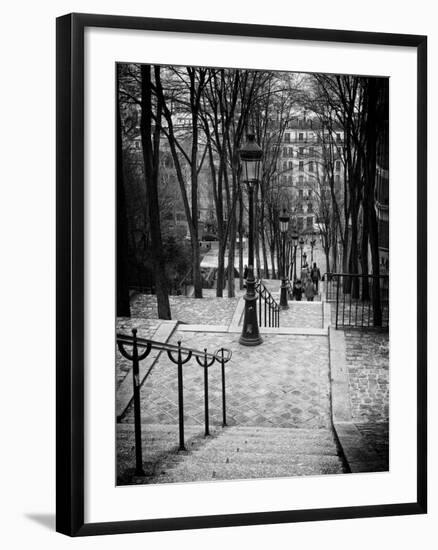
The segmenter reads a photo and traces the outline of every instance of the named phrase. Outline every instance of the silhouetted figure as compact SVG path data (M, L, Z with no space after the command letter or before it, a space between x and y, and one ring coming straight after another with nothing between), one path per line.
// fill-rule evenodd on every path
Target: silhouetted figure
M294 284L293 289L293 298L297 301L301 301L303 292L303 290L300 279L297 279Z
M313 263L313 266L311 272L311 278L315 288L316 292L318 292L319 280L321 280L321 276L320 269L318 268L316 263Z

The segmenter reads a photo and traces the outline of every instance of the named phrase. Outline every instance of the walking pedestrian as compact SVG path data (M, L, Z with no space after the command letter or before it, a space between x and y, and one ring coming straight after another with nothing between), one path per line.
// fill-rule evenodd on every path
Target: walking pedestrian
M312 280L311 277L308 277L305 283L305 286L304 291L307 301L314 301L315 291L314 285Z
M293 298L297 301L301 301L303 292L303 290L300 279L298 279L294 282L293 289Z
M320 270L317 266L316 262L314 262L313 265L311 272L311 278L315 288L315 291L318 292L319 282L321 279L321 275Z

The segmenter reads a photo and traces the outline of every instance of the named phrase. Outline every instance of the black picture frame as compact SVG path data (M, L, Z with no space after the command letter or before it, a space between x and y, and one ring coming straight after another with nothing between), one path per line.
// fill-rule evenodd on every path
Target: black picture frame
M427 295L426 267L427 263L427 200L426 177L427 155L427 40L426 36L302 28L229 23L87 14L74 14L58 17L57 22L57 303L57 467L56 530L70 536L77 536L280 523L427 513L427 499ZM418 284L417 343L417 501L396 504L221 515L91 523L84 523L84 383L84 89L84 31L86 27L165 31L169 32L224 35L408 47L417 49L417 275L422 284Z

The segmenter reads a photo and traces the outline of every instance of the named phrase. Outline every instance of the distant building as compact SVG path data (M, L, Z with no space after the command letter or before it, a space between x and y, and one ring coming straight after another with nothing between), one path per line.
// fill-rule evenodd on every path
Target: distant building
M344 179L344 169L338 149L343 145L344 133L341 129L337 129L332 132L322 129L320 124L313 119L295 118L290 121L282 136L278 158L277 170L280 185L289 199L292 212L292 222L299 233L311 233L318 232L317 224L322 200L330 196L330 188L328 178L327 164L330 163L335 191L338 195L342 194Z

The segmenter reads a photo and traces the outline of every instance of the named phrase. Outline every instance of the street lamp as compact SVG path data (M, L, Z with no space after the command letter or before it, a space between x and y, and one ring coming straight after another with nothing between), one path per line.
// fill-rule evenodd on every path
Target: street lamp
M310 242L311 250L311 263L313 266L313 251L316 244L316 239L312 239Z
M246 288L244 318L242 332L239 340L240 344L248 346L254 346L262 343L262 339L259 333L256 305L257 299L255 288L254 269L254 247L253 236L254 230L253 223L254 191L257 185L263 151L256 142L253 132L247 134L247 140L244 146L240 149L239 153L242 166L242 178L245 182L247 187L249 202L249 212L248 216L249 220L248 249L248 272Z
M294 282L295 282L297 278L296 269L296 253L298 242L298 233L294 230L291 237L292 241L293 249L293 278Z
M303 237L301 236L299 240L299 245L301 250L300 263L300 269L302 269L303 261L303 251L305 242Z
M288 308L287 294L286 271L286 248L285 244L286 240L286 235L288 231L289 223L289 216L286 211L286 209L283 209L283 215L279 216L279 220L280 230L282 237L282 277L280 297L280 306L283 310Z

